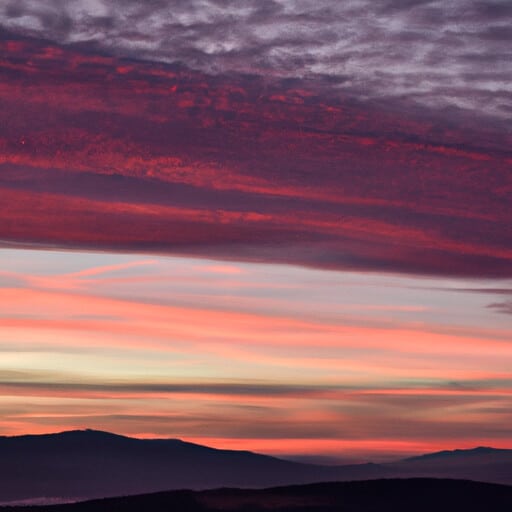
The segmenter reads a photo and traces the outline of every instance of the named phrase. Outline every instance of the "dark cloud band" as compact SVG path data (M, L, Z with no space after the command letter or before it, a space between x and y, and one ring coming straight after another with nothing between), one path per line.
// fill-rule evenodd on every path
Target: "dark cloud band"
M386 107L334 95L324 81L275 79L233 74L208 75L179 66L139 62L82 50L72 50L34 39L10 36L3 41L0 142L1 153L0 198L2 203L0 237L4 244L167 253L269 262L290 263L332 269L351 269L481 277L511 277L512 271L510 140L499 122L483 124L479 118L455 121L419 110L404 111L391 101Z

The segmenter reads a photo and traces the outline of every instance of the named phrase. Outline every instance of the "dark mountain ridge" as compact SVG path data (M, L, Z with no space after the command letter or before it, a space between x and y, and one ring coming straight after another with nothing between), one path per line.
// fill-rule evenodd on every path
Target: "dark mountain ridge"
M0 480L3 484L0 488L0 502L59 497L64 501L153 492L172 489L204 489L224 486L243 487L261 487L342 479L362 479L383 477L392 473L376 465L361 465L334 467L297 463L246 451L220 450L174 439L137 439L94 430L62 432L58 434L0 437Z
M329 481L347 481L410 477L427 477L460 478L507 484L512 484L512 450L477 449L468 451L461 450L412 458L388 464L361 464L337 466L326 466L294 462L247 451L220 450L175 439L138 439L95 430L76 430L54 434L0 437L0 503L28 500L38 504L47 500L72 501L182 489L202 490L222 487L255 488Z
M431 460L435 459L459 457L472 457L484 455L494 455L498 454L509 455L512 450L502 449L481 446L470 449L462 449L446 450L407 458L403 460L409 462Z

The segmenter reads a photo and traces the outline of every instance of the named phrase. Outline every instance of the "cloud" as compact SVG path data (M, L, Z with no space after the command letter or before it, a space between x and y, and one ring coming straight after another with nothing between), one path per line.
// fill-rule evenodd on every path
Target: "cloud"
M221 374L243 374L250 369L272 368L281 375L293 378L308 372L313 375L339 374L364 382L370 375L387 382L399 379L445 379L447 370L453 378L463 380L495 377L507 372L511 352L508 330L446 329L436 326L424 327L414 322L390 323L371 328L364 319L353 325L338 318L330 321L303 316L297 318L275 313L244 313L223 309L167 306L135 301L51 291L1 290L0 297L5 305L0 323L6 339L16 345L18 352L37 353L39 363L54 367L61 360L48 354L70 354L69 368L78 368L86 363L82 360L75 360L75 355L119 353L122 360L140 365L140 357L180 362L180 370L191 371L208 360L208 366ZM98 374L110 374L112 361L107 360L106 365L100 366L94 361L94 371Z
M25 390L29 393L48 394L64 392L70 396L84 397L102 395L106 398L122 398L152 396L187 395L227 397L235 397L242 400L246 397L274 397L303 398L308 399L326 395L326 393L347 390L355 390L358 386L332 386L274 383L269 382L233 381L211 380L201 379L197 382L146 382L142 380L129 382L125 379L119 382L88 379L71 374L61 374L48 372L0 370L0 387L14 389Z
M359 101L334 94L330 84L323 80L259 77L234 74L208 75L185 67L122 59L86 49L78 50L20 36L10 36L3 43L5 57L1 63L5 78L0 88L3 122L0 128L0 195L2 203L0 238L4 244L178 254L224 259L287 263L331 269L348 269L480 277L506 277L511 275L512 235L510 228L510 140L500 121L471 117L443 116L417 108L403 111L395 100L385 107L373 101Z
M502 287L472 287L474 288L466 287L447 287L430 288L439 291L451 292L468 293L473 293L493 295L512 295L512 288ZM507 285L509 281L506 281L502 284Z
M456 440L474 444L483 439L492 439L493 443L507 442L511 395L510 382L504 387L478 391L467 389L447 391L436 388L357 389L341 388L335 389L331 386L299 386L237 382L228 383L206 382L199 384L169 383L149 384L143 382L118 384L82 382L66 383L35 381L28 374L29 381L0 382L0 389L11 394L11 401L2 408L4 427L25 425L31 432L49 424L54 428L102 427L118 432L173 436L194 440L203 436L201 443L217 446L242 440L254 449L264 441L282 441L281 450L298 450L295 441L300 439L305 443L301 449L312 450L321 442L334 448L336 443L368 444L368 451L376 452L385 447L391 452L395 443L429 443L433 446L448 445ZM59 396L59 390L66 398L66 402L48 401L49 397ZM195 406L190 408L191 399Z
M508 314L512 315L512 301L506 301L504 302L492 303L488 305L488 308L492 309L499 313ZM508 293L512 293L510 290Z
M93 1L20 0L6 3L0 15L0 22L7 28L48 38L59 43L87 45L122 56L169 62L181 62L193 68L214 73L244 72L287 77L327 76L339 79L338 88L359 98L405 98L432 107L450 106L504 118L512 100L492 97L483 102L485 91L510 92L512 66L508 58L512 12L507 1L485 2L458 0L450 2L420 0L375 2L371 0L353 0L346 2L333 2L329 0L245 0L241 1L189 0L185 2L174 0L159 0L143 2L111 0ZM497 67L505 74L491 82L479 75Z
M377 456L379 452L430 451L458 443L503 445L508 442L512 393L509 331L485 335L472 328L447 328L415 321L402 323L396 319L372 329L372 320L360 319L359 325L345 324L339 315L327 321L308 280L291 293L310 306L307 313L290 319L280 306L265 313L240 313L222 307L206 289L209 309L191 306L193 292L187 299L190 305L178 307L151 303L126 290L124 300L93 295L102 292L91 282L88 294L26 289L2 290L0 296L3 307L0 321L3 343L0 374L2 433L37 432L92 427L128 434L165 437L178 437L207 444L282 453L299 453L303 450ZM151 269L128 260L118 265L106 262L82 272L73 266L61 269L50 266L55 281L73 276L85 279L123 272L143 273ZM174 278L183 272L179 266L164 285L170 295L176 295ZM201 272L211 270L204 263L195 262ZM26 275L27 286L33 284L33 275ZM279 269L267 279L272 283ZM52 283L39 283L51 289Z

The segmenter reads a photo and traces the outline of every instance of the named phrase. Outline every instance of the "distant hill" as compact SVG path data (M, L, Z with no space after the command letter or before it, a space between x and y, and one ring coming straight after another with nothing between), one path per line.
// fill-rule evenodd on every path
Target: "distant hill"
M402 512L455 512L512 511L512 487L468 481L425 479L405 479L400 480L379 480L359 482L326 483L255 490L245 489L221 489L210 491L174 491L154 494L99 500L66 505L34 507L0 508L2 512L137 512L143 511L158 512L219 512L223 511L240 512Z
M178 489L211 489L221 487L256 488L330 481L350 481L389 478L431 477L468 479L512 485L512 450L496 450L489 448L443 452L408 459L389 464L367 464L331 466L298 463L246 451L219 450L174 439L137 439L94 430L79 430L56 434L10 437L0 437L0 503L25 502L33 504L78 501L87 499L141 494Z
M263 487L334 480L358 480L390 476L392 471L380 466L371 464L333 467L296 463L246 451L219 450L174 439L150 440L141 440L93 430L82 430L45 435L0 437L0 503L35 499L35 503L50 500L66 501L152 492L174 489L204 489L224 486L243 487Z
M475 447L477 448L462 450L463 449L447 450L426 454L405 459L403 462L423 462L429 460L437 460L441 459L448 460L465 459L477 457L495 458L503 456L508 457L512 454L512 450L502 449L498 449L490 447Z
M413 476L468 479L478 481L499 483L512 485L512 450L483 447L478 447L473 449L461 450L443 451L410 458L394 463L385 465L390 469L394 469L399 473Z

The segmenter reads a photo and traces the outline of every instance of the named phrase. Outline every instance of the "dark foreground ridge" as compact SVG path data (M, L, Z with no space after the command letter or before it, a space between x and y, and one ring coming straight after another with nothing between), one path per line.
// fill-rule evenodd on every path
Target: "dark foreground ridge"
M248 489L336 481L356 481L399 478L431 478L460 479L512 485L512 450L498 450L490 448L470 450L457 450L385 464L364 464L337 466L325 466L293 462L246 451L220 450L172 439L141 440L94 430L79 430L56 434L9 437L0 437L0 505L22 504L29 503L34 505L80 501L100 498L143 494L182 489L202 490L228 487Z
M141 511L162 512L174 511L185 512L213 512L217 511L246 512L272 511L277 512L332 512L336 511L351 512L411 512L444 512L503 511L512 510L512 487L459 480L425 479L405 479L401 480L381 480L354 482L325 483L264 489L260 490L222 489L207 491L175 491L127 497L105 499L72 504L34 507L16 507L0 508L2 512L137 512Z

